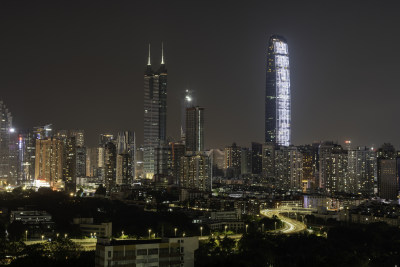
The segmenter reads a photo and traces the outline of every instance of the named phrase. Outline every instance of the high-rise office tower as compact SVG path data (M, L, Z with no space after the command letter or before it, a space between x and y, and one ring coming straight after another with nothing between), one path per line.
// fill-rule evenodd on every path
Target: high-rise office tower
M35 180L40 180L47 183L51 187L59 188L63 177L63 168L64 144L61 140L54 138L50 138L46 139L37 139L36 142L35 170Z
M128 185L132 184L132 163L131 154L125 152L125 153L118 154L116 158L116 184L119 185Z
M187 109L196 106L196 102L194 96L194 91L189 89L186 89L184 92L182 99L181 106L181 139L184 143L186 139L186 113Z
M186 111L186 150L189 152L197 152L204 151L204 108L196 106L197 107L188 108Z
M86 151L86 176L89 177L97 177L98 173L98 157L99 159L98 150L100 150L96 147L94 148L87 148Z
M86 177L86 154L87 150L86 147L78 147L80 146L76 147L76 177Z
M135 164L136 148L135 137L135 133L130 131L122 131L124 132L119 132L117 138L117 155L122 154L128 153L130 156L129 158L131 162L130 162L129 166L131 166L131 168L130 172L133 176L135 173Z
M12 118L11 114L5 104L0 100L0 182L7 183L10 176L10 164L9 160L10 156L9 146L10 142L10 134L14 131L12 127Z
M156 148L162 146L166 146L166 125L167 103L167 70L164 59L163 48L162 53L161 64L158 72L154 72L151 65L150 50L150 44L149 49L148 63L145 71L144 80L144 147L143 145L144 153L144 172L146 178L153 178L153 176L156 172L155 166L163 165L154 160L159 159L163 160L167 158L162 155L156 155ZM159 149L158 152L163 153L164 149Z
M252 147L251 149L252 157L252 161L251 159L252 165L252 171L251 169L252 174L261 174L262 172L262 144L254 142L251 143Z
M116 146L111 142L107 142L109 143L105 144L104 151L104 178L107 191L111 191L111 189L115 186L116 182Z
M11 128L9 134L9 147L8 145L9 153L9 172L8 183L14 185L18 184L22 184L19 178L20 176L19 169L20 171L19 162L19 144L18 140L19 136L17 132L14 128Z
M177 142L172 142L170 143L171 151L171 174L173 178L173 182L175 185L179 185L180 178L181 158L185 156L185 150L186 152L185 146L183 143Z
M291 141L291 104L290 81L289 56L287 43L284 37L276 35L272 35L269 40L268 48L267 61L266 86L265 109L265 141L275 143L278 145L289 146Z
M35 172L35 148L36 150L35 144L36 140L34 137L33 131L27 131L19 134L18 138L18 142L19 174L19 180L22 185L27 182L31 182L34 180Z

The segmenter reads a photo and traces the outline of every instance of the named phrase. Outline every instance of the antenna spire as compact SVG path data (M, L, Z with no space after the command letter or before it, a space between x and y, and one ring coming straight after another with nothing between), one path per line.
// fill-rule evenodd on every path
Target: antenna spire
M162 65L165 64L164 59L163 44L163 41L162 44L162 57L161 55L162 59L161 57L161 63Z
M150 54L150 42L149 44L149 48L148 61L147 65L150 66L151 65Z

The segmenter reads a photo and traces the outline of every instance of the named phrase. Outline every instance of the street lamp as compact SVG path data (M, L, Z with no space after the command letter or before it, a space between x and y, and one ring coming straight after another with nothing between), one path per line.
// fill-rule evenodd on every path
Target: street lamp
M264 232L264 222L262 225L262 232Z
M153 230L149 229L148 231L149 235L149 239L151 239L151 231Z
M202 237L203 226L202 228L202 226L200 227L201 237Z
M175 238L177 234L177 230L179 229L175 228L174 227Z
M275 230L276 232L276 227L277 223L276 220L274 224L275 224Z
M245 228L246 226L246 235L248 232L248 224L246 224Z
M122 239L124 236L124 231L122 231Z
M41 235L41 238L43 242L44 236L45 235Z
M227 234L227 225L225 225L224 229L225 227L225 237Z
M96 232L94 232L94 238L96 238Z
M64 236L65 236L66 239L68 236L67 232Z
M59 237L59 233L57 233L56 235L57 239Z
M185 232L183 232L183 237L185 237Z
M28 231L27 230L25 232L26 240L27 242L27 237Z

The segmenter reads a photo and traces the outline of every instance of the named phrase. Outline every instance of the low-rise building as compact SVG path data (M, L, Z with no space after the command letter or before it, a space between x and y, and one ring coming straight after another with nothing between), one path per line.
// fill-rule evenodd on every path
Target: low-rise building
M194 267L194 253L199 247L198 237L175 237L173 238L154 239L144 240L136 240L128 239L122 240L98 239L96 247L95 266L98 267L121 266L155 266Z
M111 237L112 235L112 222L104 223L95 223L93 222L93 218L74 218L73 221L74 224L78 224L84 236L93 237Z

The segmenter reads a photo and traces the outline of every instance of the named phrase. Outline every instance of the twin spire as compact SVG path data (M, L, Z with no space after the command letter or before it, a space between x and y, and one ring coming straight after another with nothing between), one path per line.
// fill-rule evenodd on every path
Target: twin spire
M148 62L147 65L150 66L151 66L151 46L149 42ZM164 65L165 63L164 58L163 45L163 41L161 44L162 48L161 59L161 65Z

